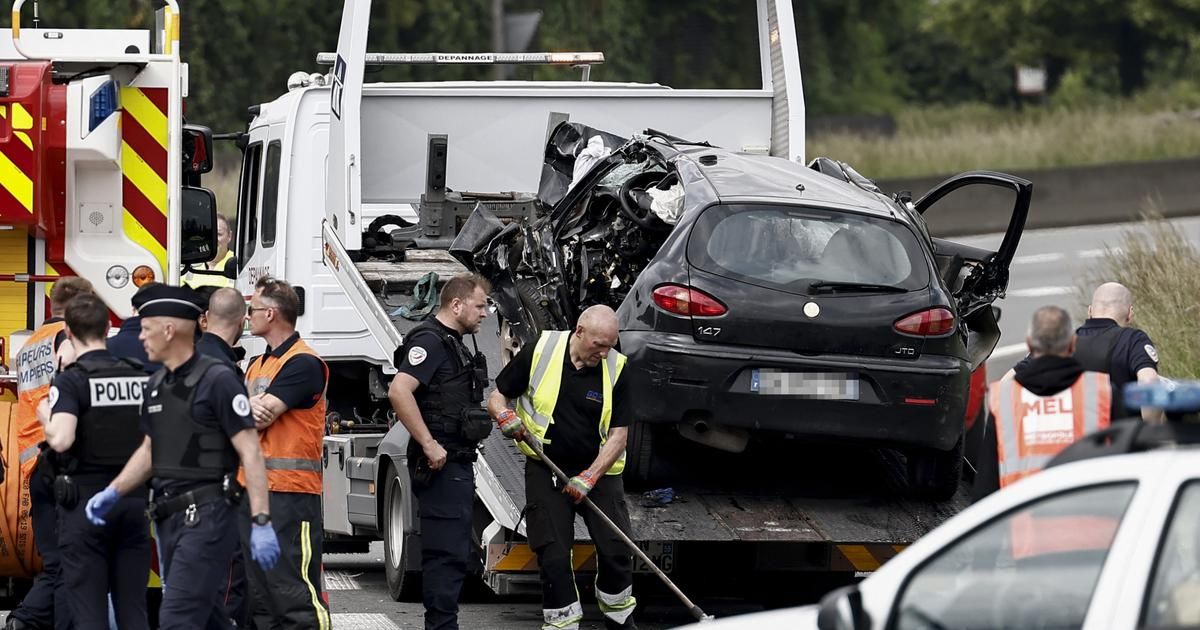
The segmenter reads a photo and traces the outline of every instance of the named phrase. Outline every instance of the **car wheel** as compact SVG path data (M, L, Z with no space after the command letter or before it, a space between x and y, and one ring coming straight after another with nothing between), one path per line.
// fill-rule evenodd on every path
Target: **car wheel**
M405 533L405 526L408 515L405 510L403 498L403 488L398 474L391 468L386 486L383 519L384 557L385 572L389 593L394 601L411 600L417 589L415 585L418 576L414 573L406 570L411 546L408 534Z
M914 498L937 501L945 501L954 496L958 490L962 473L964 441L961 433L955 446L947 451L932 449L913 449L907 453L907 472L909 488Z
M554 318L540 297L536 281L529 279L518 279L515 284L522 306L529 315L534 328L531 332L530 340L536 340L542 331L555 329Z
M629 432L630 437L626 450L626 467L623 474L633 485L643 485L653 480L653 450L654 446L653 427L649 422L634 422Z

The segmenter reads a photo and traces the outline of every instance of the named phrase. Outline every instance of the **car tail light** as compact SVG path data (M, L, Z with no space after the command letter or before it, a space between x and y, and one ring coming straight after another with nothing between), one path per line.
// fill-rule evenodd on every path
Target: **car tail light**
M660 286L654 290L652 294L655 304L664 310L677 315L703 317L713 317L727 314L727 308L715 298L703 292L693 288L680 285L668 284Z
M898 320L894 324L895 330L904 334L916 336L937 336L944 335L954 330L955 326L955 317L949 309L942 307L936 307L908 315Z

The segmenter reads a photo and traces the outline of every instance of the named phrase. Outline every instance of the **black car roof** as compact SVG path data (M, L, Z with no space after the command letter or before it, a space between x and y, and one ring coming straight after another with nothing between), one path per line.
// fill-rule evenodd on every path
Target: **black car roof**
M901 218L891 204L875 194L787 159L761 155L738 153L719 148L700 146L673 147L683 159L689 160L711 185L715 194L724 202L743 200L786 200L790 203L851 208L858 212L891 218Z

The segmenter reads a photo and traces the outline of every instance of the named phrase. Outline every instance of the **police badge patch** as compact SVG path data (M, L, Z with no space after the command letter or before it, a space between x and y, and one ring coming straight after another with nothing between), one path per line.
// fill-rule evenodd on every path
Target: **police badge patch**
M1155 363L1159 363L1159 358L1156 350L1154 346L1150 344L1145 344L1144 349L1147 354Z
M249 404L247 396L243 394L238 394L232 401L232 407L235 413L240 416L249 416L251 412L250 404Z
M420 365L427 357L427 352L425 349L418 346L414 346L409 351L407 355L407 360L410 365L415 366Z

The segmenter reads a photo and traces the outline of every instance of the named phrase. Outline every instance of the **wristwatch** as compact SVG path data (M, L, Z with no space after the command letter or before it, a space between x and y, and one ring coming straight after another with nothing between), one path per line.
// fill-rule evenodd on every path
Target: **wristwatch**
M252 516L252 521L255 525L262 526L268 525L270 522L270 515L266 513L260 513Z

